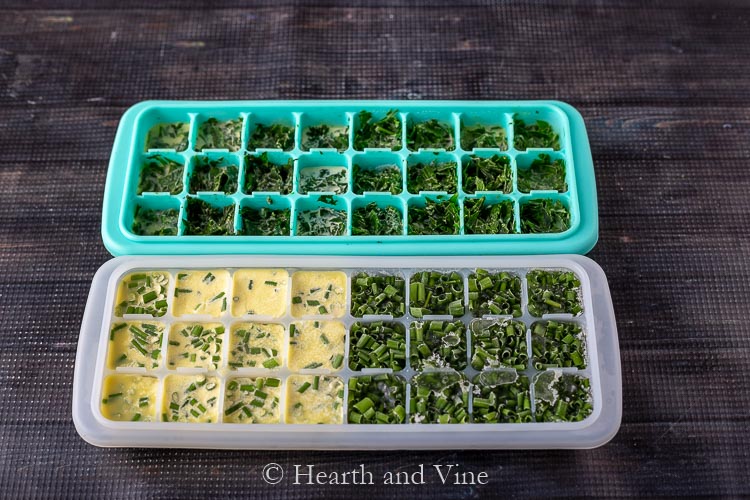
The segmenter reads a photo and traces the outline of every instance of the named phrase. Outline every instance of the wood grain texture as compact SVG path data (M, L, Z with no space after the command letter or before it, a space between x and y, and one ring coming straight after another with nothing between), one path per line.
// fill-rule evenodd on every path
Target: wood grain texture
M750 495L750 298L750 173L750 5L740 1L593 2L470 2L457 9L452 1L406 3L261 1L248 8L241 2L149 2L9 0L0 5L0 306L0 480L3 497L150 497L387 498L472 498L502 496L559 496ZM76 344L85 300L95 270L109 258L99 235L101 201L107 163L118 120L127 107L142 99L211 99L388 98L427 99L562 99L576 106L586 118L597 174L602 237L591 255L608 274L618 320L623 367L624 417L620 433L609 445L592 451L336 453L97 449L82 442L71 422L71 391ZM271 461L284 465L312 463L327 471L343 471L361 462L376 474L432 463L460 463L465 470L489 472L487 486L341 487L268 486L259 478L260 467Z

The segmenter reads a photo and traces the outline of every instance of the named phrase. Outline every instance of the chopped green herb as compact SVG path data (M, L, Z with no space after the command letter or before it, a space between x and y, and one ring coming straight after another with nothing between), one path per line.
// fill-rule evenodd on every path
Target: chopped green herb
M137 193L139 195L145 192L167 192L174 195L179 194L183 188L183 165L162 155L157 154L147 157L142 166Z
M300 171L299 190L301 195L313 192L331 192L337 194L345 193L348 187L347 168L332 166L330 167L313 167L305 168Z
M286 151L293 149L294 143L294 131L292 127L281 124L264 125L258 123L250 138L249 147L256 149L264 148L267 149L281 149Z
M189 123L185 122L177 122L173 123L160 123L153 126L149 131L146 142L146 150L155 149L173 149L178 152L186 150L188 145L189 129Z
M452 150L455 146L452 127L450 124L440 122L436 119L431 119L423 122L414 122L409 125L407 129L407 145L410 150L415 151L421 148L438 149Z
M456 272L441 273L436 271L423 271L412 275L410 282L410 290L409 307L411 315L418 319L428 315L451 315L455 317L463 315L465 311L463 303L464 288L462 276Z
M196 142L196 151L201 151L205 149L227 149L232 152L240 150L241 145L241 139L242 121L240 118L221 122L214 118L210 118L200 125Z
M532 327L532 348L534 359L534 367L539 370L550 368L574 367L580 369L586 368L585 343L581 326L574 323L552 321L536 322Z
M366 368L389 368L395 371L403 370L405 366L406 348L405 329L402 323L377 321L378 322L355 322L350 329L349 369L356 371Z
M503 150L507 150L507 141L505 131L501 126L493 125L486 125L478 124L471 126L467 126L462 123L461 128L461 145L462 149L469 151L475 148L497 148Z
M519 277L506 272L491 273L483 269L478 269L468 277L469 300L469 308L475 317L487 315L511 315L516 318L522 316L521 305L521 281Z
M394 317L402 317L405 313L405 281L401 276L391 275L372 275L362 272L351 276L351 314L355 317L362 317L366 315L390 315Z
M462 172L463 178L463 190L467 193L475 193L479 191L498 191L504 193L509 193L513 191L512 182L512 173L509 157L505 156L496 155L486 158L471 155L464 163Z
M518 169L518 191L527 193L533 190L552 190L560 192L567 192L567 186L565 178L565 163L563 159L555 159L554 162L548 154L540 154L537 159L533 160L529 168L525 169Z
M408 210L408 218L409 222L408 233L411 235L420 235L459 234L460 228L460 217L457 194L442 201L434 201L429 198L425 198L425 206L421 207L414 205L410 206Z
M298 213L297 228L297 236L340 236L345 234L346 230L347 216L346 211L342 210L337 210L325 207L321 207L313 210L302 211Z
M222 208L214 207L205 201L193 198L188 198L187 202L186 213L187 217L184 221L186 235L234 235L234 205L229 205Z
M464 200L464 227L466 234L506 234L515 233L515 226L513 208L513 201L507 200L501 201L497 203L486 204L487 200L485 196L477 198L468 198Z
M303 134L302 147L303 150L330 148L334 148L341 152L347 149L348 143L348 126L331 126L324 124L316 126L311 126L305 129Z
M143 236L176 236L178 232L179 211L175 209L157 210L152 210L144 208L138 205L136 207L132 227L133 233Z
M259 209L255 209L250 207L242 207L240 213L242 224L241 235L264 236L290 236L291 209L272 209L265 207Z
M384 165L374 168L364 168L357 164L354 164L353 171L353 190L355 194L363 194L366 192L389 192L394 195L401 193L402 189L402 180L401 171L396 165Z
M562 374L556 371L546 371L538 374L534 379L536 412L536 422L556 422L563 421L574 422L583 420L593 412L593 404L589 379L570 374Z
M526 335L526 325L519 321L507 320L473 320L470 325L472 344L471 366L477 370L502 367L523 370L527 368L528 359Z
M467 367L466 328L460 320L452 321L415 321L410 324L410 360L412 368L420 370L427 368L444 368L448 367L461 370Z
M405 404L405 380L400 376L388 374L377 374L379 375L352 377L348 383L348 422L354 424L397 424L404 423L406 415Z
M533 124L527 125L522 119L514 118L514 146L516 150L525 150L529 148L551 148L558 151L560 148L559 136L548 122L540 120Z
M521 233L553 233L564 232L570 228L570 214L568 210L561 201L546 199L534 199L521 204Z
M534 421L531 409L531 402L528 378L524 375L519 375L514 372L502 371L486 371L477 375L474 380L473 393L473 422L478 423L528 423Z
M414 377L412 382L410 402L410 418L412 423L437 423L441 424L458 423L466 423L469 419L468 409L469 389L470 385L462 373L451 370L424 372Z
M286 164L279 164L275 163L270 160L267 151L257 156L249 155L244 156L245 170L245 179L244 192L250 194L257 192L277 192L281 194L290 194L292 190L293 168L293 158L289 158Z
M223 158L213 159L206 157L197 157L193 167L189 182L189 191L192 195L198 192L222 192L226 194L230 194L236 192L238 187L238 168L234 165L223 162Z
M576 315L582 311L581 300L581 283L573 271L556 271L532 270L527 274L528 294L528 305L529 313L537 318L545 314L556 313L568 313Z
M380 207L374 202L353 211L352 218L352 235L356 236L367 235L389 236L396 235L402 235L403 231L402 213L396 208L391 206Z
M457 163L450 161L438 161L437 159L427 163L419 163L407 166L407 188L410 193L417 194L426 191L440 191L450 193L456 193L458 184L457 169Z
M389 110L385 116L379 120L374 120L371 112L361 110L357 116L359 124L359 128L354 131L354 148L359 151L363 151L366 148L388 148L392 150L397 150L401 148L401 122L398 116L398 110Z

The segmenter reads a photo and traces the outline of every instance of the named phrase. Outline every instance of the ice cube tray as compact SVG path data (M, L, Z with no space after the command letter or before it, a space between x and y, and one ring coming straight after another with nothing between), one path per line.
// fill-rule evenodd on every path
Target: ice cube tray
M137 104L124 113L117 133L109 166L103 206L102 233L106 247L114 255L174 254L322 254L430 255L584 253L592 248L599 234L594 170L586 132L581 115L568 104L553 101L150 101ZM509 183L495 191L471 191L462 170L473 157L486 158L498 155L509 162ZM519 191L518 172L527 170L543 154L564 162L566 191ZM398 110L398 143L392 148L368 148L354 140L361 124L360 111L368 111L378 120L393 109ZM465 223L470 200L483 197L487 206L508 201L513 213L505 225L510 234L470 234L472 226ZM535 199L559 202L570 215L567 231L538 234L522 232L527 216L524 211ZM263 155L276 166L292 161L292 190L285 194L276 181L257 190L248 184L245 160ZM415 235L409 220L423 217L418 211L430 201L445 201L451 197L454 192L458 215L440 229L458 234ZM395 236L353 236L353 212L370 204L394 208ZM433 161L456 163L453 179L447 190L410 192L408 179L419 164ZM395 165L401 174L398 195L385 192L354 193L354 168L375 169L387 164ZM287 211L289 220L280 223L290 234L281 236L244 236L243 213L250 219L263 208ZM305 193L299 180L319 166L343 168L342 192L334 186L322 187L333 191ZM308 236L310 229L305 223L308 213L322 207L341 212L340 236ZM303 142L311 126L348 127L340 149L305 149ZM549 123L559 139L559 149L526 147L518 123L530 126L542 121ZM426 145L443 147L428 150L410 142L413 126L433 119L445 125L452 138ZM481 143L499 148L470 148L464 128L479 124L502 127L506 144ZM141 219L166 210L174 235L143 236L132 227L136 209ZM210 206L233 235L200 236L188 234L202 218L199 211ZM178 182L167 188L149 177L141 184L142 168L156 159L175 163L165 172ZM289 141L260 142L252 138L260 126L284 125L293 131ZM227 174L204 182L196 178L212 165ZM140 233L150 226L148 221L135 228Z
M72 413L78 433L90 443L101 446L291 449L585 448L603 445L618 431L621 415L621 378L616 326L606 278L598 264L585 257L573 255L541 256L415 257L255 256L122 256L105 263L94 277L83 320L76 359ZM475 317L471 308L453 309L454 315L426 315L419 285L411 286L411 277L422 271L458 274L451 288L464 306L477 297L470 293L487 285L470 282L470 275L478 269L507 273L520 279L520 305L508 297L487 302L506 306L517 315ZM355 424L360 417L350 415L359 401L348 402L350 378L387 373L404 377L404 424ZM320 425L294 422L286 397L289 384L295 383L290 405L297 402L303 382L293 379L299 374L339 377L344 391L337 414L343 422ZM487 418L489 395L469 384L480 374L495 374L526 375L530 381L527 410L519 423L478 423ZM155 421L117 421L104 417L102 400L118 396L102 386L111 375L151 376L157 401L146 401L144 408L154 403ZM370 370L351 365L366 344L358 334L352 343L352 325L358 322L370 324L382 320L402 325L407 340L403 360L397 355L389 359L397 364ZM269 418L276 423L231 423L240 413L233 400L224 402L229 386L234 396L238 387L231 385L234 378L272 377L281 380L280 388L264 391L279 398L277 413ZM230 335L235 325L252 321L279 324L281 340L278 353L255 351L261 360L276 356L278 363L230 366L236 355ZM470 325L500 322L513 318L521 322L514 355L494 354L511 364L526 364L517 370L485 363L475 353ZM426 396L416 386L434 373L458 373L465 377L457 404L465 411L452 411L456 424L429 423L432 416L420 406ZM340 322L345 332L343 356L334 362L336 347L321 354L318 367L315 346L290 352L290 325L304 320ZM392 301L381 309L395 311L393 316L352 316L368 308L352 308L352 276L361 273L400 276L406 284L402 293L398 282L379 302ZM211 418L211 423L172 421L175 381L181 390L192 381L211 388L214 405L196 400L195 418ZM327 299L325 312L298 292L308 292L296 272L343 272L347 280L328 289L322 279L314 278L313 285L341 296ZM468 329L429 346L433 353L420 352L425 348L415 334L409 343L410 328L428 321L457 321ZM188 322L206 323L224 338L217 349L200 349L200 341L188 348L171 324ZM555 415L572 418L550 387L550 380L564 380L555 390L577 387L590 397L590 408L582 410L580 421L556 421ZM571 271L577 279L571 290L542 293L528 283L532 272L540 269L546 272ZM577 325L584 333L578 338L549 335L556 346L540 344L535 324L548 321ZM120 338L122 321L157 322L164 324L163 336L147 347L137 329ZM262 268L288 271L287 285L283 286L283 275L257 275ZM268 287L250 302L239 291ZM168 276L147 281L139 275L151 271L163 271ZM208 287L202 300L193 299L202 282ZM320 349L335 343L335 329L326 343L321 337ZM189 293L179 284L193 279L195 284ZM477 339L486 351L493 351L487 338ZM129 338L141 345L137 350L127 348ZM125 352L134 362L117 363ZM140 409L121 414L132 420ZM263 301L273 291L278 301ZM562 368L547 368L548 363L569 366ZM578 312L547 314L561 309ZM251 270L256 282L251 284L247 270ZM449 345L442 358L434 355ZM125 278L124 295L117 291ZM367 413L367 403L358 408ZM413 406L405 402L417 397Z

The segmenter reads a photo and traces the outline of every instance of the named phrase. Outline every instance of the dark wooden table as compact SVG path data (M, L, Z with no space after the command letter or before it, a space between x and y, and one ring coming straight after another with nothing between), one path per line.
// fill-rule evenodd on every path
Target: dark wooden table
M0 8L0 436L0 497L192 497L353 498L464 498L517 495L551 496L750 495L750 275L750 174L750 4L741 1L595 2L473 2L458 9L451 0L423 1L421 8L392 0L378 8L359 1L325 1L318 7L285 0L264 1L245 8L237 1L196 2L194 9L176 0L163 4L139 0L126 7L115 1L5 0ZM108 158L119 117L131 103L151 99L246 99L353 98L562 99L579 108L587 122L596 167L600 204L601 237L591 255L607 271L618 318L623 367L624 417L621 431L610 444L592 451L440 452L247 452L176 450L97 449L80 440L71 422L71 389L78 330L93 273L109 257L99 238L101 203ZM342 472L362 463L374 474L456 462L463 470L488 473L488 485L442 486L433 478L424 486L296 486L287 481L273 487L260 480L260 468L269 462L316 465L320 470Z

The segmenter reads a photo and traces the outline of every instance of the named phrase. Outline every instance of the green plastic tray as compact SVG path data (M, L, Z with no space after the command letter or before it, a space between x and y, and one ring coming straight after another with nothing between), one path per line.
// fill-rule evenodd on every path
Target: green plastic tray
M102 235L106 248L114 255L183 254L456 255L587 253L598 239L598 212L593 164L583 118L571 105L556 101L146 101L133 106L123 115L115 140L106 183L102 220ZM458 170L457 198L462 219L459 235L407 235L409 208L424 206L426 199L445 199L451 195L437 192L408 193L406 182L409 166L434 158L455 162ZM233 206L235 230L241 231L241 208L287 208L291 210L290 236L198 236L184 235L187 199L198 198L216 207ZM462 189L462 165L472 155L488 157L496 153L509 158L513 176L513 190L508 193L493 192L465 193ZM294 160L293 193L244 192L244 156L256 156L268 151L271 161ZM488 203L513 201L515 234L466 234L463 223L464 201L485 195ZM380 118L391 109L397 109L401 124L401 149L353 149L354 130L359 124L358 112L365 110ZM570 213L570 229L560 233L521 234L521 206L533 199L560 200ZM565 161L567 192L537 191L522 194L517 187L517 170L527 168L541 153ZM238 166L238 191L229 194L204 192L189 193L188 186L196 162L203 156ZM373 202L380 206L394 206L401 214L404 228L402 236L355 236L351 235L352 211ZM183 165L183 189L178 194L137 192L142 165L147 158L159 153ZM354 194L352 172L355 164L371 168L384 163L397 165L402 173L402 194L376 193ZM347 229L343 236L297 236L298 213L328 205L347 212ZM330 196L325 193L299 194L300 169L322 165L346 167L349 185L345 193ZM241 142L238 151L196 149L199 126L209 118L223 120L242 119ZM412 151L407 148L407 129L413 124L434 118L452 127L454 148ZM176 236L143 236L133 233L133 216L138 205L144 209L174 209L179 211L179 228ZM551 124L560 137L560 150L532 149L519 151L514 148L514 121L520 119L530 125L541 119ZM147 133L154 125L169 122L189 123L189 143L184 150L146 150ZM322 124L348 127L348 146L346 150L325 149L302 150L301 143L305 128ZM461 127L478 123L503 127L507 140L507 149L461 149ZM256 125L277 123L294 127L294 149L255 149L249 140Z

